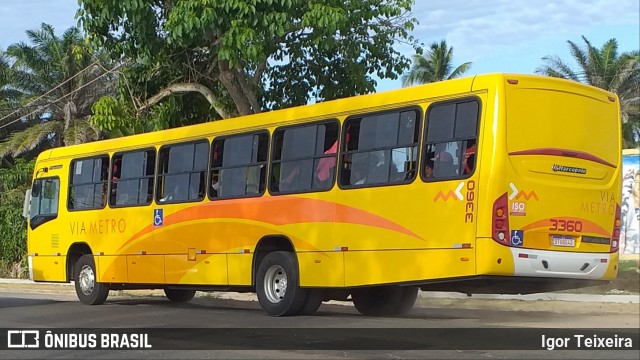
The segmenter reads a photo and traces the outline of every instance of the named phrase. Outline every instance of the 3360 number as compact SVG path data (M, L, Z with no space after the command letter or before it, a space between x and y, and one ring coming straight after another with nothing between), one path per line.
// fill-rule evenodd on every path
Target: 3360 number
M555 231L582 232L583 225L581 221L576 220L550 219L552 226L548 230Z

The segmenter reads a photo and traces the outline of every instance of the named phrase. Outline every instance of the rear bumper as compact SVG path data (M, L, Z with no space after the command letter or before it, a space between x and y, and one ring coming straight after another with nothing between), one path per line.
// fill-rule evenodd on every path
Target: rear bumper
M526 249L521 248L510 248L514 265L514 276L543 277L596 280L610 280L615 278L617 271L618 253L588 253L566 252Z

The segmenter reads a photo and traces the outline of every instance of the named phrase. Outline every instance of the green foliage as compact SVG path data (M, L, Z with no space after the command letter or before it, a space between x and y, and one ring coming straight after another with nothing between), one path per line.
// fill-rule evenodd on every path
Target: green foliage
M417 21L409 16L412 0L205 0L195 1L177 0L169 2L160 0L81 0L77 16L95 48L107 49L114 58L130 57L141 72L131 73L128 91L142 102L173 83L199 83L210 89L224 106L229 107L229 113L248 114L265 110L304 104L310 100L321 101L372 92L376 84L373 76L395 79L411 62L396 50L393 45L400 41L417 48L416 41L409 34ZM181 113L189 117L193 112L192 101L183 96ZM201 96L191 93L192 98Z
M110 92L113 76L105 74L105 67L111 67L101 53L91 51L78 28L71 27L58 36L52 26L43 23L39 29L25 31L30 43L21 42L10 45L0 60L0 89L5 90L2 95L10 95L10 108L18 110L9 121L21 119L7 129L12 133L0 134L0 139L7 138L0 146L0 158L4 156L30 156L48 147L97 139L97 134L79 122L84 121L89 114L90 107L94 100ZM72 135L71 139L65 140L66 133Z
M106 96L99 99L93 104L91 108L93 115L90 119L91 123L97 126L102 130L107 131L112 131L118 128L121 128L130 122L133 115L127 105L110 96Z
M617 94L620 99L623 136L626 147L635 148L639 146L640 136L640 51L635 51L618 54L618 45L616 39L611 39L604 43L601 48L596 48L583 35L584 48L571 41L567 41L574 61L578 65L577 70L557 56L546 56L542 59L545 63L535 71L538 73L549 76L563 78L585 83Z
M416 84L423 84L452 79L460 76L470 68L472 62L467 62L460 65L454 69L453 60L453 48L447 45L446 41L442 40L439 44L435 42L431 44L426 55L419 54L413 55L413 65L408 73L402 76L402 80L403 86L408 86Z
M0 263L9 264L21 262L26 251L26 230L27 222L22 216L22 211L25 192L30 186L34 163L33 161L27 162L21 159L17 159L11 168L0 168L0 235Z

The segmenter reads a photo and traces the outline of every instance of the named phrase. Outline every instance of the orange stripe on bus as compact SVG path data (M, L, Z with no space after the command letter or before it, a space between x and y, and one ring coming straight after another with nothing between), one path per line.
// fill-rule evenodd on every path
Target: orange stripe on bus
M150 225L144 228L128 240L121 248L133 241L157 229L189 221L203 220L211 218L228 218L249 220L277 225L304 223L333 222L371 226L405 234L423 240L420 236L406 228L385 218L357 208L322 200L302 198L290 196L274 197L240 199L213 201L183 209L166 216L161 227Z

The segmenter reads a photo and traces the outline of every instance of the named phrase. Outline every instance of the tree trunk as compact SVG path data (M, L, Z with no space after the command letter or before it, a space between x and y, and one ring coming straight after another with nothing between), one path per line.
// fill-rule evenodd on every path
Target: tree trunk
M77 109L74 102L70 101L65 104L63 111L64 110L65 123L64 126L64 131L66 131L69 127L72 121L75 119L76 115Z
M137 110L138 114L146 110L159 102L164 98L174 93L189 92L198 92L202 94L214 108L217 113L223 118L229 118L230 114L225 110L222 103L208 87L198 83L176 83L160 91L155 95L144 102Z
M251 104L244 92L241 83L242 80L237 78L237 73L228 67L228 61L218 61L220 72L219 79L228 91L238 111L239 115L246 115L260 112L260 109L256 109L252 108Z

